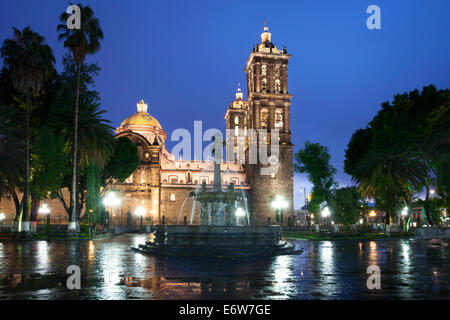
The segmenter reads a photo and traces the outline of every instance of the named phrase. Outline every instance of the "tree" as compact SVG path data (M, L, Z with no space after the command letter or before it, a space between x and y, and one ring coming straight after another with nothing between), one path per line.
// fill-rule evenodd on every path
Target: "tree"
M103 187L103 193L107 190L109 185L115 180L122 182L130 176L138 167L140 163L140 159L138 149L136 145L129 139L125 137L120 137L115 140L114 147L114 153L109 162L105 168L102 173Z
M330 159L328 148L317 143L313 143L306 141L304 149L299 150L295 155L296 164L294 164L294 171L302 173L307 173L309 179L313 185L313 188L311 204L317 204L313 206L317 211L319 207L318 204L324 201L330 202L333 188L337 187L337 183L334 179L334 174L336 173L336 169L329 163ZM311 212L316 213L316 217L318 212L312 211Z
M27 27L21 31L13 27L14 35L14 39L8 39L4 41L0 50L5 66L11 70L11 75L14 88L25 97L26 114L25 121L26 140L25 153L25 182L24 193L25 201L23 207L23 219L24 217L23 231L29 232L29 220L28 199L30 190L30 116L31 100L39 95L44 89L44 81L50 77L54 71L54 65L55 60L51 49L48 45L44 44L44 38Z
M11 140L2 134L0 132L0 198L4 197L11 193L12 190L16 189L20 185L21 179L22 174L24 170L22 163L23 155L23 149L19 140Z
M137 168L140 162L139 154L137 146L132 141L125 137L120 137L114 141L114 153L107 165L101 172L96 165L90 165L87 169L87 176L86 180L87 188L86 214L88 215L88 223L95 225L101 225L105 223L106 212L104 206L101 205L101 196L104 195L109 186L116 180L121 182L128 178ZM101 192L100 193L101 187L103 187Z
M89 64L83 63L81 67L80 77L79 108L77 167L77 183L75 200L71 195L69 204L66 203L61 190L58 191L57 197L69 215L69 221L80 221L87 195L86 191L88 170L88 166L96 166L100 171L104 169L114 152L114 133L109 120L103 118L105 110L100 109L100 100L98 92L91 89L94 85L94 78L100 70L96 64ZM60 76L61 85L55 97L49 117L56 131L60 132L65 142L65 151L68 157L72 156L74 146L72 142L73 132L73 117L71 117L71 103L74 93L72 89L76 78L76 66L66 55L63 60L64 70ZM71 194L73 186L72 182L73 174L64 176L63 186L68 188ZM75 218L72 217L74 207L76 207Z
M359 162L361 158L369 152L373 136L371 129L367 127L368 128L362 129L358 129L352 136L345 152L344 168L344 172L352 176L355 176L359 173L355 172L355 171Z
M351 175L363 194L369 194L379 199L377 206L386 208L388 218L395 210L401 200L406 206L415 195L419 195L425 188L425 197L421 202L428 220L433 225L433 219L429 213L431 206L429 194L432 182L436 176L438 188L438 194L443 197L447 197L446 181L448 176L450 140L448 132L450 125L450 90L438 90L431 85L421 91L415 90L408 93L396 95L392 103L386 102L382 104L382 108L372 120L366 129L356 131L350 141L346 151L345 172Z
M90 165L87 169L87 176L86 180L87 192L86 213L87 217L86 222L91 225L98 225L103 224L102 218L104 215L104 208L100 202L100 173L98 167L95 165Z
M58 37L59 40L64 39L64 47L68 48L72 53L73 59L76 64L76 78L73 119L73 140L72 175L72 181L71 196L73 205L69 226L69 231L77 231L77 211L76 202L77 189L78 139L78 125L79 97L81 66L85 59L86 55L93 54L100 50L100 42L104 36L100 26L99 21L95 16L93 10L88 6L84 6L78 4L80 11L81 25L79 29L69 29L66 22L70 15L65 12L61 15L60 19L62 23L57 26L57 30L61 32Z
M60 136L56 136L51 127L45 127L42 132L33 145L31 156L31 188L32 202L31 221L35 221L37 217L37 210L40 200L47 198L55 198L59 190L63 187L64 176L70 172L69 168L67 158L64 152L64 139Z
M360 194L355 187L344 187L333 190L332 197L330 204L333 214L338 223L344 224L347 233L350 225L355 224L360 216L362 200Z

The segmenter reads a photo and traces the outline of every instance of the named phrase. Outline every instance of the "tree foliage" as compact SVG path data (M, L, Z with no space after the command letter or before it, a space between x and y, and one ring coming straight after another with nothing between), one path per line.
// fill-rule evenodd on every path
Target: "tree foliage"
M361 208L363 202L361 196L356 187L341 187L333 190L332 199L329 204L334 217L338 223L344 224L348 230L348 226L357 222L360 216Z
M327 147L323 146L318 143L313 143L307 141L303 149L300 149L295 155L296 164L294 164L294 170L301 173L307 173L308 178L313 185L312 199L309 205L310 212L318 213L320 203L324 201L330 202L333 188L337 187L337 183L334 179L334 174L336 173L336 169L330 164L330 155Z
M116 139L114 143L114 153L109 162L103 171L103 177L104 181L103 185L106 186L110 181L115 180L122 182L130 176L138 167L140 163L140 160L137 146L129 139L125 137L121 137Z
M52 129L53 128L46 127L42 132L33 145L33 150L31 156L31 192L34 198L39 199L56 197L57 192L63 187L64 175L70 172L67 156L64 152L64 139L60 136L56 136Z
M376 197L378 207L383 208L388 213L388 217L395 214L401 206L409 203L424 191L425 195L422 201L428 221L433 225L433 220L429 213L430 190L435 177L438 195L448 199L450 131L450 90L438 90L431 85L426 87L420 92L416 90L406 93L396 95L392 103L384 102L381 109L368 125L367 129L359 129L353 135L346 150L344 170L353 177L353 181L358 184L358 189L364 195Z

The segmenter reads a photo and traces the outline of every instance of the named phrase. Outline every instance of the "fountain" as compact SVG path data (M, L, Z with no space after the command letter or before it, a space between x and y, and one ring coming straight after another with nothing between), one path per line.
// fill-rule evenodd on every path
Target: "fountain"
M239 226L237 216L242 215L243 209L238 207L239 202L245 201L243 192L237 192L232 182L226 190L222 190L220 164L222 159L220 149L215 143L214 180L213 190L208 191L205 182L202 183L201 190L191 192L189 196L193 198L194 203L200 203L200 225L159 225L155 227L155 239L132 249L141 252L159 255L194 256L238 257L247 256L270 256L284 254L300 254L302 250L296 250L292 244L281 240L281 227L277 225L259 226Z

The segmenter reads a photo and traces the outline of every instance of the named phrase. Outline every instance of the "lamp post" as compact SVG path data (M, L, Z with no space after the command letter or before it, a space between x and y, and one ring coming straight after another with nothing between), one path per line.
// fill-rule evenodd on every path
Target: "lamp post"
M3 229L3 222L5 219L6 218L4 213L2 212L0 212L0 229Z
M288 207L288 203L281 195L277 195L271 204L272 206L276 211L276 214L279 216L276 216L276 220L282 225L283 219L283 209L285 209Z
M406 222L406 218L408 214L408 208L406 205L401 212L402 220L402 227L403 231L408 231L408 223Z
M108 217L108 228L111 220L111 227L113 227L113 210L121 204L121 200L115 191L109 191L105 196L103 200L103 203L106 209L108 206L110 211Z
M140 206L136 208L134 213L135 213L136 216L140 217L140 228L139 232L142 232L143 220L143 216L144 216L146 211L145 210L143 207Z
M48 226L50 226L50 209L47 204L48 203L43 203L41 207L38 209L38 213L42 214L42 215L46 216L46 220L45 224Z
M373 218L370 221L372 224L370 227L370 229L372 229L372 225L374 224L375 220L376 214L375 210L371 210L369 213L369 218Z
M326 207L321 211L321 215L324 219L325 217L325 220L327 223L328 226L328 218L331 214L331 213L328 207Z

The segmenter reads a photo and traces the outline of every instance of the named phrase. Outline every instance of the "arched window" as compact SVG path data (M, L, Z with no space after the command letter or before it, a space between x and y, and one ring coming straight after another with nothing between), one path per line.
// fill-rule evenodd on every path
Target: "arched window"
M267 65L263 64L261 67L261 75L265 76L266 74L267 76Z
M239 124L239 118L240 117L236 116L234 118L234 124Z
M261 91L263 92L267 92L267 80L268 79L264 78L261 81Z
M275 93L280 93L281 91L281 86L280 81L281 80L277 79L275 81Z
M281 129L283 128L283 116L282 111L281 109L277 109L275 112L275 128L280 130Z
M238 136L239 134L239 127L237 126L235 126L235 136Z
M268 110L266 108L262 108L264 109L261 109L260 118L260 124L261 128L267 128L268 122Z

